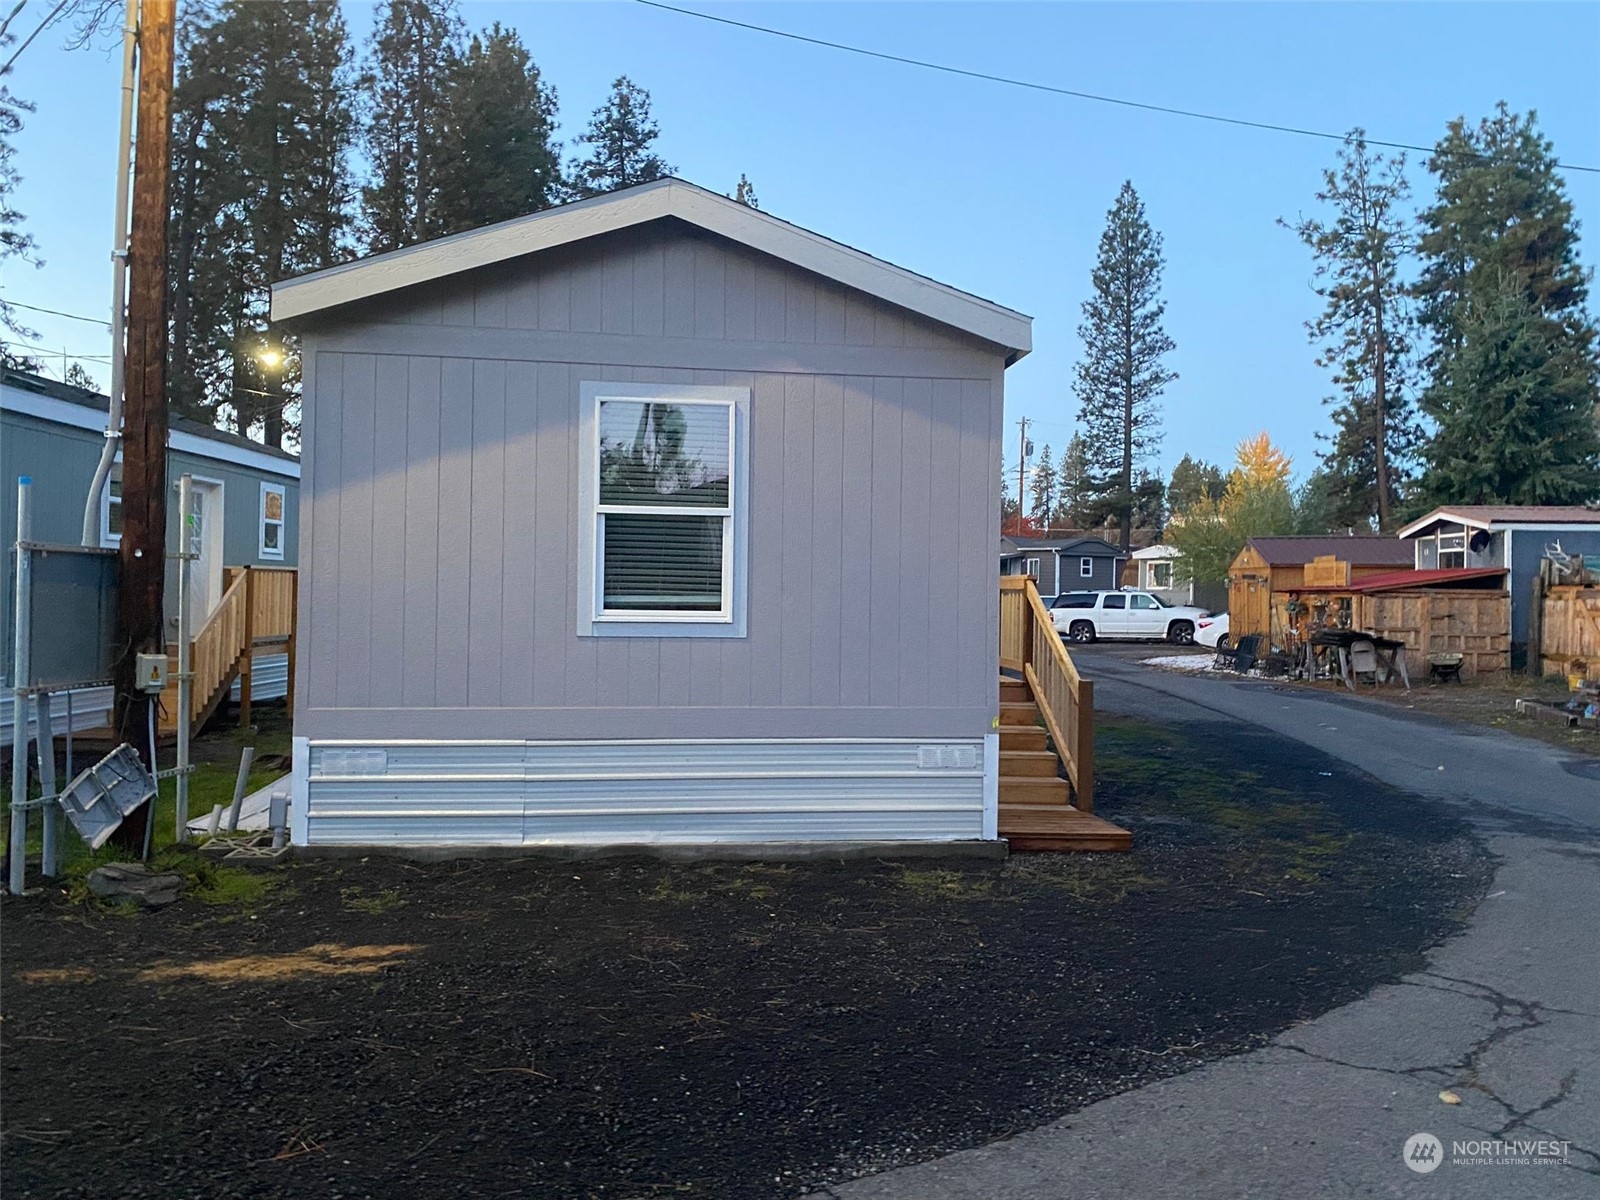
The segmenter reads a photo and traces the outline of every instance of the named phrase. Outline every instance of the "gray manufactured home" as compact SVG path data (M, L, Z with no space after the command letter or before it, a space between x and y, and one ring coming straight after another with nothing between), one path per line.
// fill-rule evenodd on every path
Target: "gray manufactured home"
M191 595L197 630L223 598L226 567L292 568L297 564L300 462L295 455L189 419L172 417L168 437L168 545L178 544L177 486L183 473L194 477L199 519ZM7 370L0 381L0 535L9 551L0 557L0 681L9 681L13 599L11 546L16 538L17 477L31 476L33 536L38 541L77 545L81 538L85 501L103 445L108 402L104 395L21 371ZM255 656L253 698L279 698L287 693L287 655L269 650ZM120 455L98 503L98 533L101 546L116 546L120 540ZM104 722L112 704L110 688L98 688L74 697L73 728L92 728ZM168 635L175 639L177 628L177 568L169 562L165 592ZM9 736L12 693L0 689L0 735ZM66 697L58 694L53 705L58 731L65 731Z
M292 831L297 844L594 844L973 839L996 837L999 468L1004 369L1030 349L1030 319L681 181L665 180L295 279L274 287L272 315L302 337L304 492Z

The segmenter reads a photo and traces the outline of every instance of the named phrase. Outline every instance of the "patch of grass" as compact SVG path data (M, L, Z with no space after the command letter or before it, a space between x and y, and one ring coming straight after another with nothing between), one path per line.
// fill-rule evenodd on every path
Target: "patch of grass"
M408 902L398 889L392 888L381 889L369 895L360 886L349 886L340 889L341 902L346 910L378 915L404 907Z
M949 869L937 868L921 869L900 865L895 882L920 900L967 900L988 898L993 892L994 880L992 876L973 875Z
M696 903L706 900L709 894L706 890L687 887L678 882L673 875L664 875L653 890L646 894L646 899L657 902L672 903Z
M1163 877L1147 874L1135 856L1117 854L1113 855L1051 854L1026 856L1009 859L1004 869L1005 876L1026 887L1063 893L1075 900L1103 903L1121 903L1130 893L1166 886L1169 881Z
M280 871L254 870L223 866L206 858L191 847L169 846L152 855L148 865L152 873L177 873L185 879L183 897L212 905L239 908L246 911L261 906L284 890L286 879ZM63 872L64 890L69 900L121 915L135 915L142 911L133 901L109 902L93 895L87 884L87 876L96 866L127 860L127 856L108 845L95 852L88 850L66 862Z

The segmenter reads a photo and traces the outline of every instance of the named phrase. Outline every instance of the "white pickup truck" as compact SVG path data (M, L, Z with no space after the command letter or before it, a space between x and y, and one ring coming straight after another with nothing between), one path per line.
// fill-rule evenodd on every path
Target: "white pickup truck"
M1086 643L1102 638L1163 639L1182 645L1193 644L1198 621L1210 614L1205 609L1189 606L1171 606L1151 593L1136 590L1068 592L1055 597L1049 608L1057 632L1071 641Z

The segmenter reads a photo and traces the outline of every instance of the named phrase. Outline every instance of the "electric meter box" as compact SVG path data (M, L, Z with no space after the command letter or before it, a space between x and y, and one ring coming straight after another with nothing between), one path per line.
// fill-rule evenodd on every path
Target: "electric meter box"
M159 694L166 689L168 678L168 657L164 654L150 654L140 653L136 658L138 686L141 691L150 694Z

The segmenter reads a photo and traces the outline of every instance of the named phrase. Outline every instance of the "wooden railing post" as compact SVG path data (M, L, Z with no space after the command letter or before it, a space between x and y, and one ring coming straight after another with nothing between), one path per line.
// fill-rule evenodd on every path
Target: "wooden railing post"
M1087 679L1079 679L1073 718L1076 724L1077 806L1081 812L1092 813L1094 808L1094 683Z
M241 728L248 728L251 719L253 676L253 654L255 631L255 614L257 573L247 565L244 569L245 586L244 609L243 656L240 662L240 700L239 723Z

